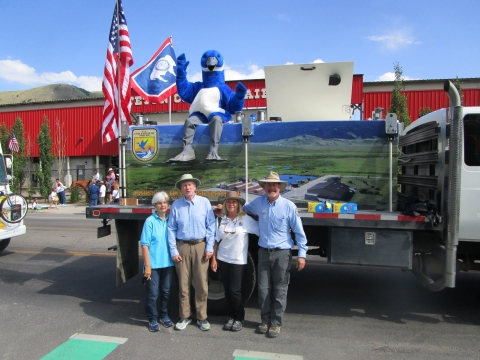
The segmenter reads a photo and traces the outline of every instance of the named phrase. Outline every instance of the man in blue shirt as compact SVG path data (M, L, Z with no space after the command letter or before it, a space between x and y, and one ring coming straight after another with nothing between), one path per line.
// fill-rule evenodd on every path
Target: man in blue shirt
M298 249L297 268L300 272L305 266L305 259L308 248L306 245L307 241L300 218L297 213L297 209L294 203L279 194L287 187L287 181L281 181L278 174L274 172L269 172L265 179L257 182L265 189L266 194L253 200L244 206L244 210L249 214L258 216L260 230L258 260L258 295L261 312L261 323L255 331L260 334L265 334L269 337L274 338L279 336L286 305L288 286L290 277L291 249L294 245L291 233L295 233L295 239Z
M215 219L212 207L209 200L194 193L201 182L190 174L184 174L176 184L177 188L181 190L183 196L172 203L168 227L168 238L171 257L175 264L179 282L179 313L180 319L175 326L175 330L183 330L192 321L190 303L190 284L193 284L195 291L195 303L197 323L202 331L210 330L210 325L207 319L208 274L209 260L213 253L215 230Z

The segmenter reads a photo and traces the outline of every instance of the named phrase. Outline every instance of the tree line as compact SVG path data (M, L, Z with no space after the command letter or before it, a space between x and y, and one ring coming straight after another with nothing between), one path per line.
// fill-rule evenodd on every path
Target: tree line
M58 119L55 120L55 129L56 127L55 139L52 139L49 119L44 116L36 142L39 149L39 162L35 164L35 168L40 195L46 200L52 189L52 179L53 165L56 158L58 162L59 178L63 170L63 164L65 160L65 151L67 136L62 122ZM31 155L33 151L33 144L29 135L25 133L23 123L21 118L17 117L9 130L4 122L0 127L0 143L4 154L10 152L13 158L13 178L11 186L11 191L20 193L28 175L27 166L31 160ZM15 152L9 149L8 145L13 132L19 145L19 151ZM29 193L32 190L30 186Z

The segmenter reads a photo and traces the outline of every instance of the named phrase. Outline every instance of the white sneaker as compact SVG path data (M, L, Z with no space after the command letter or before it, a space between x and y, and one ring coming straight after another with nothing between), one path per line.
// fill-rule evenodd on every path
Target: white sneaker
M188 324L190 324L192 322L192 318L190 317L188 318L183 318L178 321L175 326L175 330L184 330Z
M210 330L210 326L209 322L205 319L206 320L197 320L197 324L202 331L206 331Z

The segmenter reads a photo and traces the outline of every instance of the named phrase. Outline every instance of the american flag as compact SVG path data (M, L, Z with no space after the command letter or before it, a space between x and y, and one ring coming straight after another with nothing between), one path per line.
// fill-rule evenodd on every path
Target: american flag
M105 98L105 102L103 112L102 137L104 143L111 141L119 136L118 119L131 123L130 114L131 103L130 72L130 66L134 64L132 53L127 24L121 1L122 0L118 0L113 15L107 51L102 88ZM120 89L120 104L118 104L118 93ZM117 15L117 5L119 10ZM119 66L117 67L117 61Z
M19 145L17 140L13 132L12 133L12 134L8 144L8 148L12 151L17 152L19 152Z

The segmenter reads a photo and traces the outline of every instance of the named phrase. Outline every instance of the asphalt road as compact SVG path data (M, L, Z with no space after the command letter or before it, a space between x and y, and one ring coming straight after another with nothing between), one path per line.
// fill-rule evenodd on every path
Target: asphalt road
M155 358L186 359L233 359L236 351L264 352L263 358L275 358L272 354L289 354L311 359L474 359L480 358L480 273L459 273L456 288L434 293L424 290L411 273L390 269L330 265L318 257L308 256L306 269L302 272L292 271L287 311L280 337L274 340L253 333L260 316L255 297L247 303L246 324L243 330L237 333L221 331L225 316L210 314L211 330L204 333L191 324L182 332L162 328L158 333L148 333L144 310L144 290L138 276L121 287L115 288L115 254L105 249L115 243L114 237L96 239L96 228L100 222L84 219L84 207L67 206L57 211L32 211L26 217L27 235L13 239L10 245L0 256L0 359L40 359L69 340L72 335L83 334L124 338L125 342L108 355L109 359ZM174 295L170 315L175 322L178 318L178 301Z

